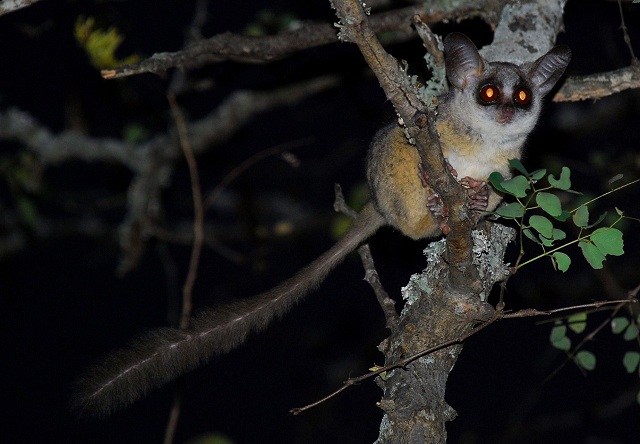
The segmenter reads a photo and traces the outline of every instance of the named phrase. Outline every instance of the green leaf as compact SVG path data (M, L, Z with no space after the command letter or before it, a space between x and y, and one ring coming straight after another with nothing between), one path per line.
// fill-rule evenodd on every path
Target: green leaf
M530 184L528 179L523 176L519 175L504 181L500 184L508 193L516 197L521 198L527 196L527 190L530 189Z
M627 373L631 373L635 372L638 367L640 363L640 353L636 351L627 351L623 358L623 364L627 372Z
M583 228L588 225L589 213L588 209L585 205L581 205L576 211L573 216L573 221L576 226Z
M590 352L585 350L581 350L576 354L575 359L578 365L584 369L590 371L595 369L596 365L596 356Z
M615 317L611 322L612 332L615 334L619 334L623 332L627 327L630 323L629 319L627 317L621 316L619 317Z
M563 222L567 220L571 215L570 213L564 210L563 210L560 215L556 216L554 216L555 219L561 222Z
M555 179L555 177L550 174L548 178L549 183L552 187L563 190L569 190L571 186L570 173L570 169L567 167L562 167L561 173L559 179Z
M529 225L537 231L543 236L549 239L553 238L553 224L545 216L534 215L529 218Z
M566 238L566 233L562 230L555 228L553 228L550 236L540 233L540 239L543 245L549 247L553 246L554 242L558 240L562 240Z
M571 342L569 338L565 336L561 339L559 341L555 342L552 343L553 347L563 351L567 351L570 350L571 346Z
M625 331L623 336L624 340L628 341L635 340L638 336L639 332L638 327L636 324L630 324Z
M555 252L552 256L554 267L563 272L567 271L571 263L571 259L567 254L560 252Z
M546 169L540 169L530 173L529 177L533 180L536 181L537 181L543 178L545 175L547 171Z
M563 231L563 230L556 228L553 229L553 234L552 238L554 241L558 240L562 240L566 238L566 232Z
M542 245L542 243L535 234L536 233L533 233L531 229L527 228L523 230L524 235L531 240L539 245Z
M590 239L604 255L609 255L620 256L624 253L623 246L622 232L616 228L604 227L596 230L591 234Z
M498 191L509 194L507 190L503 188L501 184L505 180L503 176L498 172L493 172L489 175L488 179L489 183Z
M568 318L568 325L571 330L578 334L582 333L586 329L587 314L586 312L582 312L573 315Z
M605 259L605 255L592 243L587 241L579 241L579 247L581 248L583 255L589 264L595 269L602 269L602 264Z
M544 192L539 192L536 196L536 203L546 212L552 216L556 217L562 215L562 209L561 204L559 199L556 195Z
M525 211L521 204L514 202L501 207L496 210L495 213L502 217L507 218L511 218L515 219L523 216Z
M542 242L543 246L548 247L552 247L554 242L552 238L548 238L541 235L540 234L540 239Z
M568 351L571 347L571 343L570 339L566 336L567 326L560 324L553 327L550 334L550 341L553 347L564 351Z
M518 159L511 159L510 158L509 163L510 166L526 176L530 176L528 172L523 165Z

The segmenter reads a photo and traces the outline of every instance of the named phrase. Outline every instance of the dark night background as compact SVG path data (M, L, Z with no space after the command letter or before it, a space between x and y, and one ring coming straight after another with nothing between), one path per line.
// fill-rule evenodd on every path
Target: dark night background
M144 331L175 322L182 284L187 272L190 247L152 238L139 265L123 277L116 276L119 258L117 227L125 213L124 197L132 175L121 165L76 162L46 168L41 189L29 195L44 221L74 221L86 210L98 215L112 227L111 233L93 237L76 234L73 227L46 235L22 226L29 240L21 250L1 256L3 423L0 441L12 443L53 442L161 442L173 394L172 384L104 420L79 419L67 409L74 381L88 365ZM244 262L233 263L208 247L203 252L194 296L197 307L254 294L284 280L331 245L333 183L341 183L347 194L363 184L363 158L374 131L393 118L393 112L353 44L331 44L270 64L221 63L190 72L192 79L214 79L215 89L178 98L189 119L198 119L216 107L235 89L267 90L322 73L338 73L343 79L342 85L296 104L257 115L227 142L197 158L204 191L210 190L235 166L257 152L289 141L307 141L293 152L302 162L294 169L275 157L263 160L230 185L224 198L228 205L208 212L206 221L231 236L220 240L243 254ZM176 442L187 442L207 433L221 433L236 443L368 443L375 441L382 412L374 405L382 393L372 381L354 387L316 408L294 417L287 410L315 401L339 387L342 381L382 362L376 347L385 336L383 316L363 276L359 259L353 255L291 313L240 348L189 374ZM598 356L597 370L585 375L571 362L547 383L543 381L563 360L563 354L548 345L550 324L539 324L540 319L503 320L469 340L449 380L447 401L459 414L448 426L450 443L640 443L640 408L634 401L640 386L637 375L627 375L620 362L625 351L637 345L625 343L607 328L586 347ZM102 80L72 36L77 16L95 16L100 24L117 26L125 38L122 54L180 50L193 12L193 2L163 1L46 1L0 18L0 111L15 107L29 113L55 133L74 125L92 136L121 138L124 126L136 122L153 134L173 125L164 94L172 72L163 77L146 74L119 81ZM575 188L598 194L607 189L607 179L622 171L627 181L636 178L640 164L640 94L628 91L594 102L546 105L541 122L529 141L524 162L529 168L570 166ZM573 0L566 5L565 32L558 38L574 50L569 75L585 75L629 66L629 54L622 38L616 2ZM574 265L566 275L555 272L547 261L524 268L508 283L507 308L553 308L605 299L602 276L587 269L574 249ZM239 32L262 11L289 12L304 20L336 22L328 1L304 2L280 0L267 2L210 2L204 37L226 31ZM421 252L426 244L409 241L385 229L372 240L374 258L386 289L396 299L409 276L425 267ZM191 220L189 173L180 163L164 196L166 226L170 229ZM638 223L625 225L625 256L607 259L607 271L625 290L638 285ZM490 28L476 20L434 27L439 34L457 30L467 33L479 46L491 42ZM638 218L637 187L616 194L596 208L600 212L617 206ZM17 193L4 172L0 179L0 212L15 213ZM625 4L625 17L636 51L640 51L640 5ZM416 40L388 49L420 69L421 44ZM287 236L260 235L262 229L292 218L295 234ZM0 141L0 159L10 164L21 156L19 144L5 140ZM591 316L588 329L605 320L607 312ZM98 206L110 197L115 203Z

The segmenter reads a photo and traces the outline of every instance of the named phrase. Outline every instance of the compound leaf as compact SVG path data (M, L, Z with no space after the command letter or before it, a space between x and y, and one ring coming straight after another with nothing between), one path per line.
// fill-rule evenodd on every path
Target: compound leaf
M591 352L585 350L581 350L576 354L575 359L579 366L586 370L590 371L595 369L596 365L596 356Z
M559 270L563 272L567 271L571 263L571 259L567 254L560 252L556 252L552 254L552 259L555 267Z
M578 334L582 333L586 329L587 314L586 312L582 312L570 316L568 319L568 325L571 330Z
M534 215L530 217L529 222L530 226L540 233L543 236L550 239L553 237L553 225L550 220L543 216L538 215Z
M640 363L640 353L636 351L627 351L623 358L623 364L627 372L631 373L635 372L638 367Z
M630 323L629 319L628 318L623 316L618 316L620 317L615 317L611 322L612 332L615 334L619 334L623 332L627 327Z
M549 183L552 187L563 190L569 190L571 186L570 173L570 169L567 167L562 167L561 173L559 179L555 179L555 177L550 174L548 178Z
M589 215L588 207L582 204L576 211L573 216L573 221L575 225L582 228L587 227L588 223Z
M591 234L590 239L604 255L610 255L619 256L624 253L623 246L622 232L616 228L604 227L596 230Z
M524 235L531 240L539 245L543 244L542 243L535 234L536 233L533 233L531 229L527 228L523 230Z
M556 195L549 193L543 192L539 192L536 196L536 203L546 212L552 216L557 217L562 215L562 209L561 204L559 199Z
M564 351L568 351L571 347L571 343L570 339L566 336L567 326L560 324L553 327L550 334L550 341L553 347Z
M509 163L510 166L526 176L530 176L528 172L520 161L521 160L515 159L511 159L510 158Z
M529 177L533 180L537 181L541 179L545 176L547 170L545 169L540 169L530 173Z
M505 193L510 194L501 184L505 180L503 176L498 172L493 172L489 175L488 179L489 183L498 191Z
M530 188L530 184L528 179L524 176L518 175L502 182L501 185L508 193L516 197L521 198L526 196L527 192Z
M602 264L605 259L605 255L591 242L587 241L580 241L579 245L585 258L590 265L595 269L601 269L603 265Z
M638 326L635 324L630 324L625 331L623 336L624 340L629 341L631 341L637 338L639 333Z
M524 208L519 203L515 202L501 207L496 210L496 214L505 218L513 218L513 219L521 217L524 215Z

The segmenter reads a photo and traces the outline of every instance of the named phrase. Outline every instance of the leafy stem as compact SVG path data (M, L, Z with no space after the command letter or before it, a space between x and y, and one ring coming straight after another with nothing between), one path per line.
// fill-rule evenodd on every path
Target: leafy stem
M513 220L519 227L520 253L514 270L544 257L549 257L554 267L563 272L567 271L571 263L570 255L560 251L573 244L577 244L587 262L595 269L600 269L608 255L619 256L624 254L622 232L613 227L626 217L622 211L616 208L619 217L611 225L595 228L605 219L606 213L589 223L589 205L602 197L639 182L639 179L617 187L569 211L565 210L556 192L581 194L571 189L571 170L567 167L563 167L560 174L557 178L545 169L528 172L518 160L510 160L510 166L521 174L505 179L500 173L494 172L489 177L489 182L496 191L511 196L516 200L495 210L494 214L500 217ZM540 246L542 253L523 262L525 237L529 239ZM567 232L558 226L562 223L572 223L579 231L576 239L557 244L567 238ZM537 185L543 178L548 184L541 186ZM618 180L623 176L616 176L610 183Z

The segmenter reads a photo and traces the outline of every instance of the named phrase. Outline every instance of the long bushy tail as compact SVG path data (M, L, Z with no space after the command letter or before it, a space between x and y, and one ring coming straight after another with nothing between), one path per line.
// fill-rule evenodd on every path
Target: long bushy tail
M164 328L147 333L133 342L129 347L115 352L92 368L79 380L77 394L73 404L83 413L104 416L135 401L154 388L160 386L197 367L214 355L228 352L243 343L249 333L263 331L274 318L281 317L299 300L324 280L327 274L361 243L377 231L385 222L383 218L369 203L356 219L352 228L330 249L287 281L266 292L241 301L201 312L192 321L191 327L187 330Z

